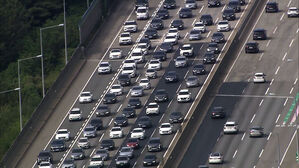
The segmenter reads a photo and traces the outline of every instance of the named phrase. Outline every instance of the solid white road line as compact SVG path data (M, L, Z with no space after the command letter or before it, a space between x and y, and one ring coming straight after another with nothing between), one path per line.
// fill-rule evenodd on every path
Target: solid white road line
M290 142L289 143L287 148L281 160L280 165L283 163L284 159L291 144L297 132L297 130L296 130L293 135ZM295 157L295 156L294 155L294 157Z

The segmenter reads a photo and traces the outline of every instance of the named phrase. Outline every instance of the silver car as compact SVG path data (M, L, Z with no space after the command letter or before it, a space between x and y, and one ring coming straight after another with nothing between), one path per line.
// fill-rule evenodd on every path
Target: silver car
M199 78L196 76L188 76L186 79L186 83L187 87L198 87L199 85Z
M93 126L88 126L84 129L83 134L83 136L86 137L96 137L96 128Z
M130 163L129 162L130 158L126 156L119 156L115 159L116 163L116 166L119 167L129 167Z
M78 142L78 147L81 148L87 149L90 148L90 143L88 139L89 138L83 137L79 139Z
M153 78L153 79L157 78L157 74L156 70L152 69L147 69L145 75L147 78Z
M250 134L249 132L250 137L261 137L264 135L263 128L258 126L257 126L250 128Z
M122 147L120 150L119 156L126 156L130 158L133 158L133 150L134 152L133 148L129 147Z
M143 96L144 91L142 90L144 90L142 86L133 86L131 90L131 96L137 97L138 96Z
M62 168L76 168L76 166L74 162L74 160L70 159L68 159L64 161L62 165Z
M175 67L177 68L182 67L186 67L187 65L187 58L184 56L180 56L176 58L175 61Z
M104 161L109 159L109 154L108 150L104 149L98 149L95 153L94 157L100 158Z

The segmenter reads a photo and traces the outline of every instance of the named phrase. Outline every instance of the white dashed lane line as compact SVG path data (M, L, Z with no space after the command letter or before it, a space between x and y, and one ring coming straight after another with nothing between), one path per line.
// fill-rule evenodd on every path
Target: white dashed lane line
M262 155L264 150L263 148L259 155L259 157L260 159Z
M276 76L280 68L280 66L278 66L277 70L276 70L275 74Z
M279 119L281 114L279 114L275 122L276 123L277 123ZM287 99L286 98L286 100L287 100Z
M294 39L292 39L289 45L289 47L291 47L294 41Z
M276 26L273 32L274 35L277 29L277 26Z
M282 20L285 14L286 13L283 13L280 19L280 22Z
M264 100L265 99L262 99L259 105L260 106L261 106Z
M237 149L234 153L233 157L234 159L237 153Z
M287 52L286 52L283 57L282 60L283 61L284 61L287 55Z
M251 123L252 123L256 115L257 114L254 114L250 122Z
M271 41L272 40L269 40L266 46L267 47L268 47Z
M272 134L272 132L270 132L267 138L267 142L269 140Z

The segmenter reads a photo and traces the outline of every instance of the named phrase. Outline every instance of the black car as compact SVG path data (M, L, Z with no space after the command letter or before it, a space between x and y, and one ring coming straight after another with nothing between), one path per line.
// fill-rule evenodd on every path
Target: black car
M195 64L192 71L193 75L204 75L206 72L204 65L200 64L196 64L196 66Z
M212 52L216 54L220 53L220 49L217 43L213 42L210 42L208 45L207 50L208 52Z
M107 105L99 105L97 109L96 110L96 116L100 117L105 116L109 116L111 112Z
M163 102L168 101L168 94L165 89L160 89L156 91L155 96L155 101L158 102Z
M113 93L108 93L104 96L103 103L106 104L113 104L117 102L117 99L115 94Z
M229 9L233 9L235 13L241 12L241 5L239 1L240 0L230 0L227 7Z
M170 114L169 121L171 123L181 123L183 121L184 117L182 113L180 112L173 112Z
M169 27L174 28L178 28L178 30L183 30L184 28L184 22L183 21L178 19L179 20L174 20L171 22L171 26Z
M213 25L213 19L211 15L209 14L204 14L200 17L200 21L204 23L203 24L208 26Z
M266 12L268 13L272 12L270 13L274 13L278 12L279 8L278 10L278 3L276 2L267 2L265 9Z
M266 40L267 39L266 30L264 29L255 29L253 32L253 40Z
M208 0L208 7L220 7L221 5L221 0Z
M143 160L143 166L153 166L158 165L157 157L154 155L146 155Z
M246 42L245 49L245 53L258 53L259 51L259 46L257 42L248 42L247 44Z
M47 162L52 163L53 159L53 157L51 153L49 152L51 151L46 151L44 150L40 152L37 158L37 162L38 166L41 162Z
M150 117L146 116L141 116L143 117L140 117L137 123L138 127L145 128L149 128L153 125L152 124Z
M132 118L135 117L136 113L136 110L134 108L130 107L127 107L122 110L122 115L128 118Z
M168 19L169 17L169 13L167 9L165 8L163 8L159 10L158 11L156 15L156 18L164 19Z
M191 30L189 34L189 39L190 41L195 40L200 40L202 38L201 35L201 31L199 30Z
M158 33L156 29L154 29L150 28L146 30L144 35L146 38L153 39L158 38Z
M179 17L182 18L191 18L192 16L192 10L188 8L181 8L181 10L179 12Z
M221 32L216 32L214 33L213 33L211 41L217 43L221 43L225 42L225 38L223 33Z
M53 140L51 143L50 147L52 152L57 152L64 151L66 149L66 145L64 140L60 139L56 139L58 140Z
M165 75L164 80L165 78L165 82L177 82L178 81L178 77L176 73L176 71L168 71Z
M211 118L214 118L212 119L217 118L225 118L226 114L223 107L217 106L218 107L213 107L211 114Z
M118 126L123 127L128 125L128 119L124 116L116 116L114 120L114 126Z
M153 53L153 58L156 59L160 60L161 61L165 61L166 59L166 52L162 51L157 51Z
M136 0L135 3L135 10L139 7L148 7L148 0Z
M176 8L176 0L165 0L163 6L163 7L168 9L172 9Z
M139 98L130 98L128 102L128 107L131 107L137 109L135 108L140 108L142 106L141 102Z
M232 9L225 9L223 12L222 16L223 20L225 20L232 21L236 19L235 11Z
M83 149L81 148L74 148L73 150L72 148L71 154L71 158L74 160L81 160L85 158L85 154Z
M131 85L131 79L129 75L130 74L120 74L118 78L118 83L122 86L127 86Z
M112 150L115 148L115 144L113 140L109 139L106 139L102 140L102 141L100 145L100 147L101 149Z
M150 26L150 28L158 30L162 30L164 27L164 25L162 19L156 18L154 18L151 23Z
M147 146L147 150L150 152L157 152L162 150L162 145L160 141L160 138L156 137L154 137L150 139Z
M100 130L101 129L103 125L102 120L98 118L95 118L91 120L89 124L90 125L95 127L97 129L95 130Z
M216 58L214 53L210 52L206 52L204 56L203 63L206 64L212 64L216 63Z
M160 46L160 48L159 46L160 50L165 52L168 53L173 51L173 45L171 43L167 42L163 42Z
M151 48L151 42L149 38L141 38L138 43L140 44L144 44L142 43L146 44L148 50L152 49Z

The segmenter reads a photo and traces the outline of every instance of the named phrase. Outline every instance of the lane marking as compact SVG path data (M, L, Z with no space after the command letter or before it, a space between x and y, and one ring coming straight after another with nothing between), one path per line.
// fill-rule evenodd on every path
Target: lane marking
M264 100L263 98L259 104L259 106L261 106Z
M113 119L112 117L108 125L112 125L111 124L113 120Z
M219 19L220 18L216 18L215 23L217 23Z
M185 75L184 78L185 80L189 72L189 70L188 70Z
M270 83L270 85L272 85L274 80L274 78L273 78Z
M297 34L299 31L299 27L296 32Z
M278 27L276 26L273 32L274 35Z
M195 18L193 22L192 21L192 26L195 24L196 20Z
M294 85L297 83L298 79L297 77L294 82Z
M278 66L277 70L276 70L275 74L276 76L280 68L280 66Z
M234 153L233 157L234 159L238 151L237 149Z
M284 126L289 119L291 115L293 110L294 110L295 106L298 101L299 97L299 92L298 92L295 99L293 101L288 112L283 121L283 124Z
M169 108L173 100L173 98L168 105L167 108Z
M283 61L284 61L287 55L287 52L286 52L283 57L282 60Z
M275 122L276 123L277 123L279 119L281 114L279 114Z
M294 88L295 87L292 87L289 93L291 94Z
M118 113L121 108L123 104L121 104L117 110Z
M160 118L159 122L160 124L165 114L164 112L161 118Z
M225 9L226 5L225 4L221 11L222 13Z
M283 18L285 14L285 13L283 13L280 19L281 22Z
M210 30L208 34L207 33L207 38L208 38L211 32Z
M287 7L289 7L292 1L293 0L290 0L288 3Z
M285 106L288 100L288 98L287 98L284 103L284 107Z
M294 39L292 39L289 45L289 47L291 47L294 41Z
M180 10L181 10L181 7L180 7L176 14L177 15L178 15Z
M269 87L268 87L265 93L265 95L268 93L269 89Z
M246 133L244 133L241 139L242 142L244 138L246 134Z
M185 40L188 34L188 32L187 32L184 37L183 40Z
M199 12L200 13L201 13L204 7L204 5L203 5Z
M267 47L268 47L271 41L272 40L269 40L266 46Z
M251 123L252 123L256 115L257 114L254 114L250 122Z
M270 95L241 95L225 94L216 94L216 96L227 97L239 97L254 98L279 98L283 99L288 98L295 98L291 96L286 96Z
M284 159L291 144L297 132L297 130L296 130L293 135L290 142L289 143L287 149L286 149L281 161L280 164L281 165L284 160ZM295 157L295 156L294 155L294 157Z
M267 138L267 142L269 140L272 134L272 132L270 132Z
M264 53L262 53L259 58L259 61L261 61L262 57L263 57Z
M262 155L264 150L263 148L259 155L259 157L260 159Z
M178 93L180 88L182 85L182 83L181 83L178 88L176 92L177 93Z

